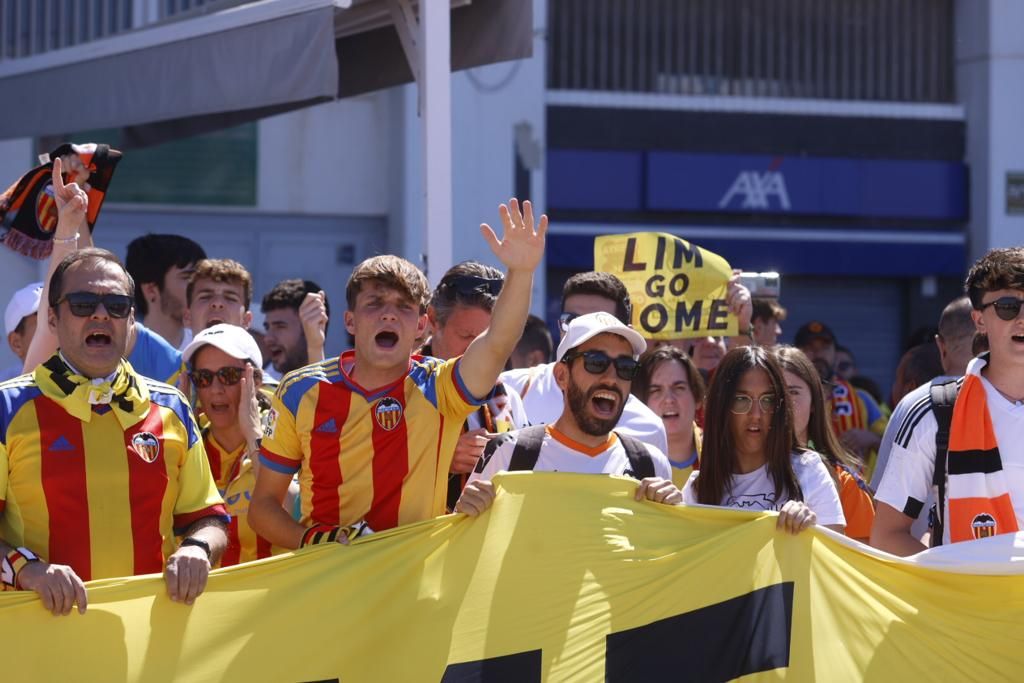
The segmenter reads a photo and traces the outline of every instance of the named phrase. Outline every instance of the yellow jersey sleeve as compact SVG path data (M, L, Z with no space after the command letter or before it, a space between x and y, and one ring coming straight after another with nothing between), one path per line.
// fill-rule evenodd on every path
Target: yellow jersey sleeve
M490 398L490 394L478 398L471 395L462 378L460 372L461 357L442 362L438 361L429 366L427 386L425 392L429 398L432 392L436 400L435 404L439 412L447 417L463 420L483 403Z
M280 389L271 402L271 409L268 413L264 435L261 444L260 463L277 472L288 474L293 474L299 470L303 459L303 453L296 427L296 417L283 400Z
M229 519L224 503L216 487L202 438L196 438L189 447L178 472L178 494L173 508L175 534L182 535L196 520L210 516L218 516L226 523ZM190 413L188 419L193 421L192 428L198 435L198 430Z
M8 480L9 474L9 463L7 451L5 444L0 443L0 514L2 514L4 509L7 495Z

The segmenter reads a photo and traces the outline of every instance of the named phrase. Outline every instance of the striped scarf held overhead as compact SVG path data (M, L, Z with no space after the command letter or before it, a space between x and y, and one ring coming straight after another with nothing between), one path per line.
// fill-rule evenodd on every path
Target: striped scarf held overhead
M980 373L985 364L983 360L977 358L969 367L953 410L947 463L948 483L948 526L950 542L966 541L1018 531L1018 525L1004 474L999 450Z

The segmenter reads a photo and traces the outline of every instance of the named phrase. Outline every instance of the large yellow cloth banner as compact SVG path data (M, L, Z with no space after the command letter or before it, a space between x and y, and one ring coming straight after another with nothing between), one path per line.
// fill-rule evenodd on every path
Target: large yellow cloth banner
M950 572L862 552L828 532L816 530L794 537L776 531L774 515L695 507L670 507L633 500L635 481L592 475L526 473L498 476L499 494L493 508L478 519L450 516L373 536L347 547L322 547L213 573L206 593L191 607L169 602L159 576L90 582L90 606L85 616L52 617L30 593L0 595L0 642L4 680L167 681L589 681L772 679L813 680L1012 680L1024 676L1024 575L974 575Z

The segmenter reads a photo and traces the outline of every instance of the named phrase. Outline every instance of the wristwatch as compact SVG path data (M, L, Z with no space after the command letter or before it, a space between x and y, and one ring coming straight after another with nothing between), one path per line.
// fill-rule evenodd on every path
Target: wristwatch
M204 550L209 561L212 557L212 552L208 543L200 539L192 537L186 537L180 544L182 547L187 546L195 546Z
M0 581L3 585L12 589L17 589L17 578L18 574L25 566L31 562L40 561L40 558L28 549L23 547L18 547L7 553L0 561Z

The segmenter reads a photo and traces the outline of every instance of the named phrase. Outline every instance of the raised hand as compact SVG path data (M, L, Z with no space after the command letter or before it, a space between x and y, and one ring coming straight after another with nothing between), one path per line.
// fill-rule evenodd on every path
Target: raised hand
M535 226L532 204L528 201L523 202L522 211L516 198L512 198L508 205L502 204L499 211L503 226L503 235L500 241L493 229L487 224L481 224L481 232L495 255L510 272L515 270L533 273L543 256L545 240L548 224L547 215L542 215L539 222Z
M744 331L750 329L753 311L751 293L740 281L741 271L734 269L727 288L727 305L730 312L737 317L739 330Z
M61 158L56 158L53 163L52 176L52 184L54 199L58 209L58 224L55 236L60 239L72 237L86 218L89 199L85 190L76 182L72 181L66 184L63 180L63 164Z
M240 383L241 387L238 410L239 424L248 447L252 448L262 434L262 423L256 394L257 390L254 376L255 372L251 365L246 364L243 377Z
M325 341L325 332L328 321L324 292L311 292L306 294L299 308L298 313L308 343L313 342L323 347ZM310 358L311 362L316 359Z

